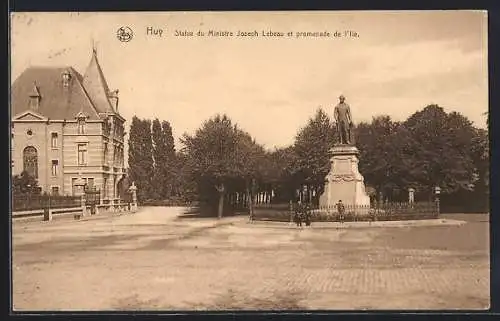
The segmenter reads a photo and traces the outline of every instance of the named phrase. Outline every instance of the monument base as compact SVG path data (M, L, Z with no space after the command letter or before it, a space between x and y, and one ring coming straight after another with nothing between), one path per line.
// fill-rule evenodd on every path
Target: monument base
M327 208L334 212L338 211L335 206L340 199L346 208L346 213L353 210L359 214L368 214L370 205L370 199L365 190L364 179L358 169L358 157L359 151L355 146L345 145L337 145L332 148L331 167L330 171L326 177L324 191L319 200L320 208Z

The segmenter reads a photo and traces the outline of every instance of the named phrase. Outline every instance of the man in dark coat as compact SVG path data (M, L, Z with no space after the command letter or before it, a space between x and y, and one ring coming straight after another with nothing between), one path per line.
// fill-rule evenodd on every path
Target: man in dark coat
M339 218L341 223L344 223L345 215L345 208L342 202L342 200L339 200L337 204L336 203L338 214L339 212Z
M311 224L311 209L310 204L306 204L304 211L304 217L306 226L310 226Z
M302 226L303 214L303 206L301 201L299 200L295 208L295 214L294 218L296 223L298 227L300 227Z

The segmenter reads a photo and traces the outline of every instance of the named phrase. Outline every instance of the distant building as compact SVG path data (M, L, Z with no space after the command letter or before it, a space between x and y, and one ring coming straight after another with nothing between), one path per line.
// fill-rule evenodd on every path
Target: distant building
M28 67L12 84L11 99L12 131L12 171L14 175L19 174L24 170L37 178L42 191L54 194L67 195L79 194L81 187L75 184L79 178L83 178L87 185L101 190L101 197L106 203L119 199L120 184L125 175L124 162L124 118L118 113L118 90L110 91L100 66L94 48L90 62L83 76L72 67Z

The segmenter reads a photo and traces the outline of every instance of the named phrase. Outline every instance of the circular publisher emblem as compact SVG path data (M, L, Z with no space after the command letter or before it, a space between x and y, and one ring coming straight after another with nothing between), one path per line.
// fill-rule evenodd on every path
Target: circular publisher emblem
M132 29L126 26L124 27L120 27L117 31L117 37L120 41L125 42L129 42L133 37L133 33Z

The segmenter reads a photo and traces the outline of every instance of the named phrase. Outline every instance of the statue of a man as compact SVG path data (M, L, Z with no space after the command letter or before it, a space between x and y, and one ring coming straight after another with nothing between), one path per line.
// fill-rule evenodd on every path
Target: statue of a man
M339 104L335 107L334 112L334 116L336 123L337 128L337 132L339 136L340 144L351 144L352 140L351 139L351 129L353 125L349 104L345 103L345 98L342 94L339 98Z

